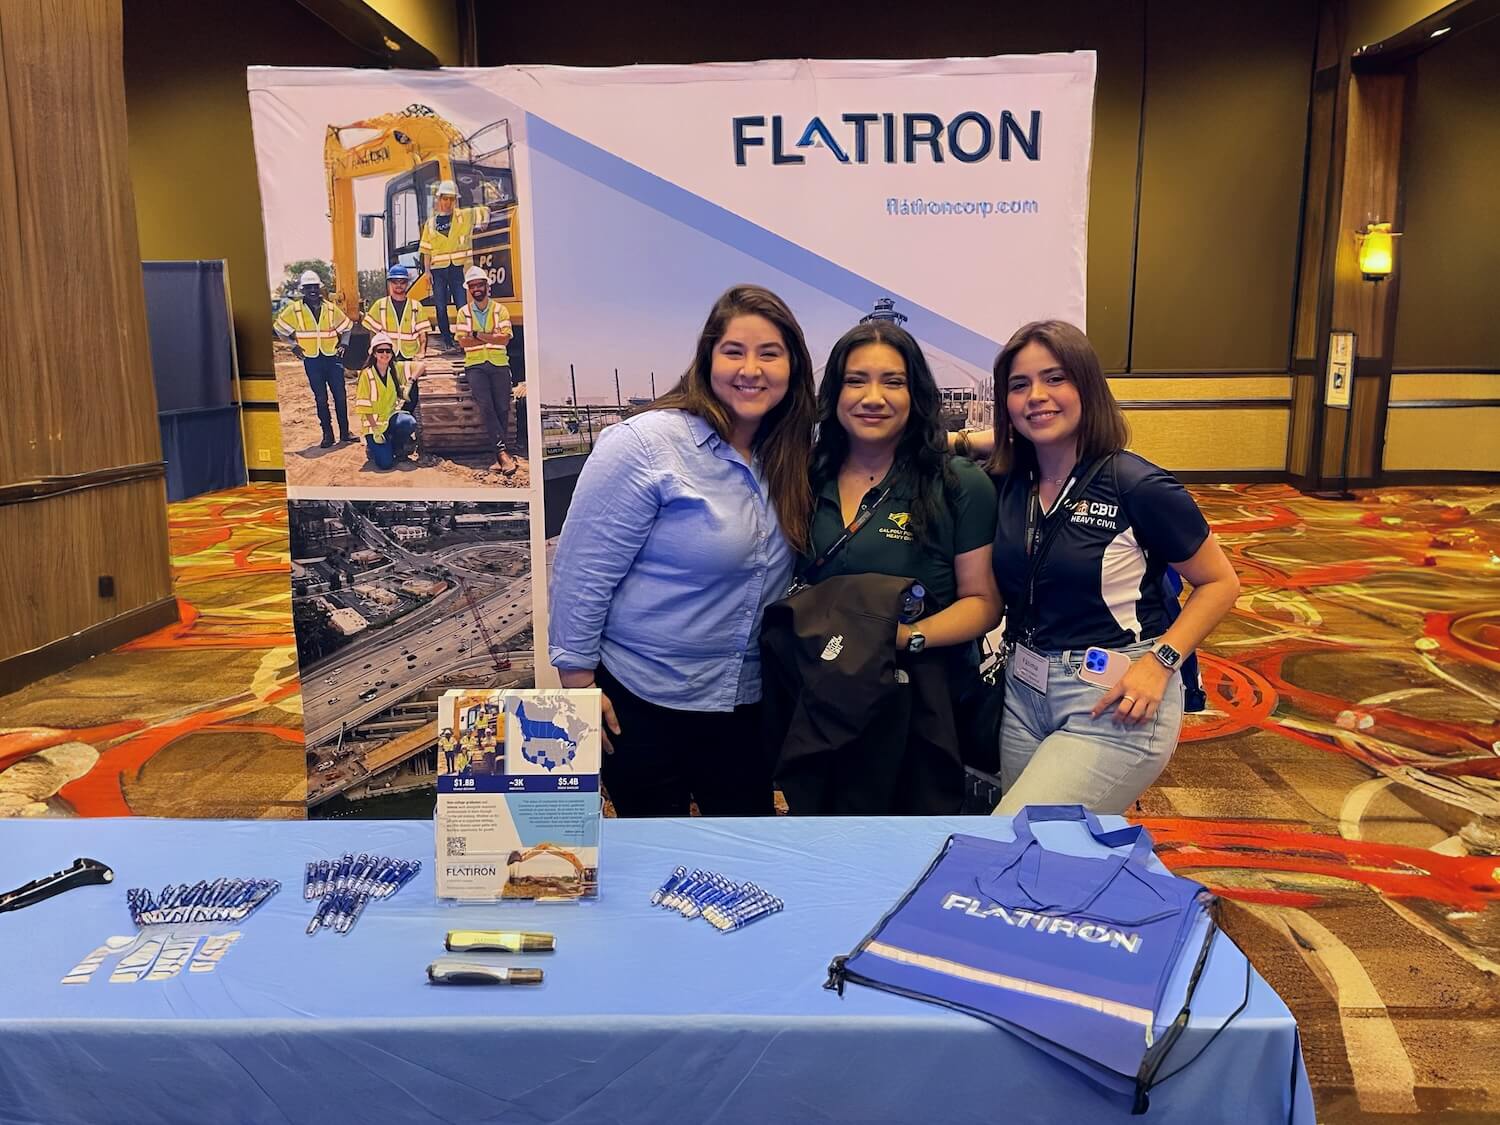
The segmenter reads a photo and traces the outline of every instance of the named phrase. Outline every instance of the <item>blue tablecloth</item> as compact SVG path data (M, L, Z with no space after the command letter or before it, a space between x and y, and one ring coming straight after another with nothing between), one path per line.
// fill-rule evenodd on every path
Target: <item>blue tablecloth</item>
M1100 1122L1132 1120L1126 1107L1080 1080L1076 1073L985 1023L938 1007L851 985L843 998L821 988L831 957L849 951L920 873L951 830L1009 838L1008 822L995 818L606 821L597 902L574 905L439 906L431 879L432 824L423 822L0 821L0 890L90 856L113 866L113 886L84 888L0 918L0 1124L110 1122L638 1122ZM1312 1105L1293 1019L1276 994L1254 973L1248 1005L1215 1039L1209 1036L1245 1000L1246 964L1238 949L1221 936L1196 997L1192 1022L1164 1071L1202 1055L1155 1090L1144 1122L1224 1121L1312 1123ZM109 936L131 934L124 889L223 877L277 877L285 889L239 927L243 934L214 972L156 982L110 983L107 963L88 985L61 985L61 977ZM425 859L424 872L393 899L372 904L352 935L303 934L312 907L300 897L304 862L349 850ZM547 969L541 987L432 987L424 976L449 927L546 929L558 935L558 952L505 959ZM650 893L678 863L757 881L785 899L786 911L729 935L649 906ZM1075 825L1054 824L1037 833L1047 846L1084 849Z

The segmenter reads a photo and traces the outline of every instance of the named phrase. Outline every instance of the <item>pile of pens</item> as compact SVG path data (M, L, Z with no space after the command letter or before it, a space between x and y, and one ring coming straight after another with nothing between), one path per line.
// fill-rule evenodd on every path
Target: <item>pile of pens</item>
M751 882L737 883L719 873L679 866L651 896L651 903L665 909L678 911L685 918L702 917L721 932L731 932L783 909L785 903Z
M281 888L276 880L219 878L213 881L202 880L192 885L165 886L158 898L149 889L135 888L127 889L127 902L132 920L137 928L153 925L211 923L237 923L244 920Z
M340 859L310 862L305 866L304 899L308 901L320 900L305 932L310 935L325 927L344 935L351 931L370 900L389 898L415 877L421 867L420 861L374 855L345 853Z

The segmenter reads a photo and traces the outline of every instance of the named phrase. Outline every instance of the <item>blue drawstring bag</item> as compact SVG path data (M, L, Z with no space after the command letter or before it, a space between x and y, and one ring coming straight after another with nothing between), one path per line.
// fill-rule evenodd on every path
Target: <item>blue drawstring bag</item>
M1076 806L1029 806L1013 818L1014 840L1007 842L960 834L950 836L924 875L848 956L834 959L826 987L842 992L847 981L953 1007L1012 1032L1074 1068L1103 1089L1132 1098L1134 1113L1144 1113L1151 1084L1188 1020L1189 1006L1217 928L1212 909L1215 899L1200 884L1151 867L1152 837L1139 825L1106 832L1092 813ZM1091 856L1071 855L1045 848L1034 836L1032 822L1081 821L1097 844L1111 851ZM1184 956L1196 958L1180 1011L1162 1011L1166 985Z

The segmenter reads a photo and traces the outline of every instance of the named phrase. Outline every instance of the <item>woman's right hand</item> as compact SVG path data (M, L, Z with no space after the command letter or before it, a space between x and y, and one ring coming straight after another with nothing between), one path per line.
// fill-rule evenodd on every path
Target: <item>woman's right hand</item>
M603 721L601 736L602 745L605 752L613 754L614 748L609 737L609 732L617 735L622 732L612 704L608 697L601 690L601 714ZM562 687L569 689L580 689L597 687L595 672L588 670L557 669Z
M607 695L604 695L601 690L601 712L605 729L601 731L602 746L606 753L613 753L614 749L608 733L620 734L620 727L613 706Z

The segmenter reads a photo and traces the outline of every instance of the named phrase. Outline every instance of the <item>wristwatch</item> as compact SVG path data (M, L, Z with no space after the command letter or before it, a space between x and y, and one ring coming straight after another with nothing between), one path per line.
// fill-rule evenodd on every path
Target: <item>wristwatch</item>
M1158 642L1152 649L1153 654L1162 665L1170 671L1176 669L1182 660L1182 654L1170 645L1164 642Z
M907 649L908 653L920 653L925 648L926 640L925 635L918 631L912 630L909 634Z

